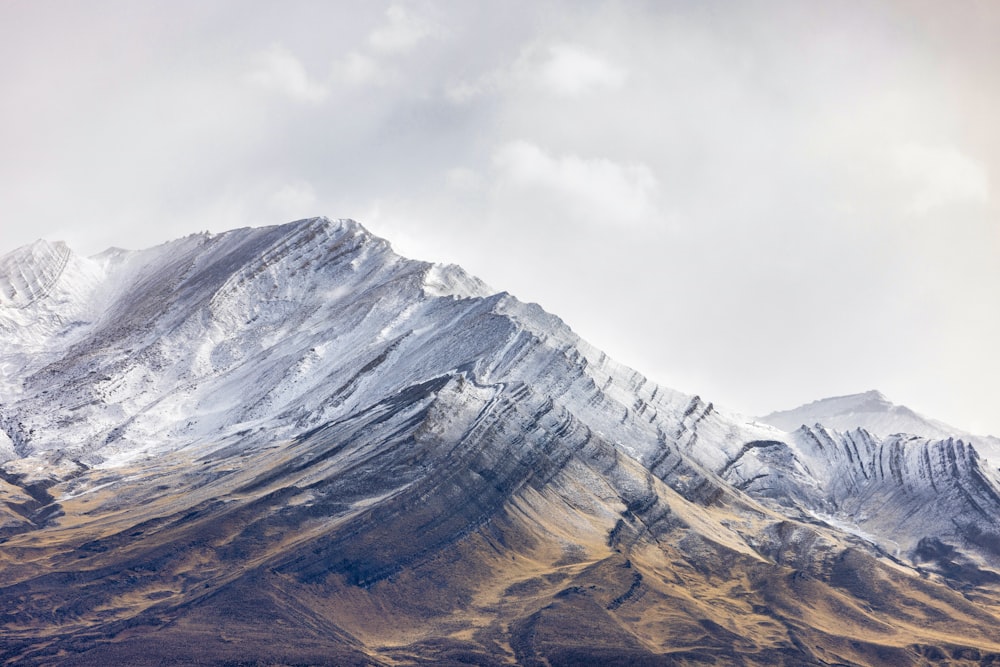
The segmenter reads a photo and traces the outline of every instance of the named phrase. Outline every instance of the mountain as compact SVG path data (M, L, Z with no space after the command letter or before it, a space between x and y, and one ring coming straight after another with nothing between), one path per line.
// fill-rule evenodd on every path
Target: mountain
M936 420L921 415L907 407L895 404L879 391L873 390L858 394L822 399L793 409L774 412L758 419L762 422L789 431L804 425L822 424L827 427L842 431L862 428L872 434L882 437L903 433L938 439L960 437L966 440L976 440L991 448L1000 445L1000 439L990 436L977 436Z
M703 399L658 386L584 342L556 317L479 282L459 268L404 259L354 221L318 218L272 227L191 236L143 251L111 250L91 258L79 257L63 244L39 242L0 258L0 624L0 655L9 664L662 665L983 664L1000 661L1000 474L961 438L891 436L814 426L789 432L726 414Z

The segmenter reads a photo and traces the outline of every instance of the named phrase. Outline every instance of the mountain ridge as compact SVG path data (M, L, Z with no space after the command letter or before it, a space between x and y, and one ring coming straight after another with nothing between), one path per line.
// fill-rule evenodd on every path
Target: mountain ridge
M0 345L0 425L12 443L0 465L0 562L4 660L22 665L248 661L331 664L919 664L932 654L970 665L1000 654L989 630L1000 620L999 481L971 446L957 440L891 439L814 427L785 432L731 415L696 397L659 386L584 342L557 317L487 286L458 268L403 259L356 222L314 218L279 226L188 237L144 251L120 251L66 263L87 280L60 283L22 309L0 308L0 328L12 333Z

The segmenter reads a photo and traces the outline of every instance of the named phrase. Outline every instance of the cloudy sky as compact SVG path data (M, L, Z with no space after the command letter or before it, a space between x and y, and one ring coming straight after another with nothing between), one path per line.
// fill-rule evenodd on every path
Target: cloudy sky
M145 247L193 232L272 224L309 216L354 217L411 257L461 264L494 286L556 313L585 338L659 382L753 415L820 398L878 388L895 401L968 430L1000 434L1000 44L1000 4L990 0L866 2L568 1L441 2L73 1L4 0L0 13L0 254L40 237L65 240L84 255L112 246Z

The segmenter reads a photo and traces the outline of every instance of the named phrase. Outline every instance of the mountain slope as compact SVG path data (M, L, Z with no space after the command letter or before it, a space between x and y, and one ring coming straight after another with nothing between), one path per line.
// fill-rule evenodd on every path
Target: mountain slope
M307 663L321 664L919 664L938 655L973 665L1000 651L991 634L1000 618L992 495L998 487L971 450L954 442L931 477L937 496L918 485L921 457L908 443L876 440L848 452L842 434L788 433L729 417L702 400L657 386L578 339L558 318L490 289L459 269L406 260L352 221L313 219L282 226L191 237L141 252L110 251L90 260L36 246L0 259L13 291L0 311L1 425L10 442L1 471L1 656L19 664ZM930 512L918 535L901 527L876 539L865 533L863 509L895 498L892 513ZM948 528L938 507L968 519L963 536ZM885 458L890 473L877 477L874 465ZM886 540L915 537L894 550Z
M794 503L807 512L864 536L890 554L961 579L997 580L996 563L1000 553L1000 501L997 439L987 436L973 436L894 404L876 390L862 394L825 399L792 410L774 413L759 420L781 428L797 429L789 436L798 443L798 450L811 471L809 492L799 492Z

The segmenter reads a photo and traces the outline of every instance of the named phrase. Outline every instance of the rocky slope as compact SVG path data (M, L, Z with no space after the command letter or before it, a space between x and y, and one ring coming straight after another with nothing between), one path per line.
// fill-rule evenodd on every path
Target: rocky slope
M189 237L148 250L79 258L61 244L37 243L0 259L0 501L1 656L15 664L861 664L923 664L940 658L965 665L1000 659L998 473L965 441L891 437L814 427L788 432L725 415L703 400L657 386L583 342L555 317L482 284L459 269L406 260L352 221L313 219L282 226Z

